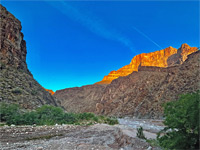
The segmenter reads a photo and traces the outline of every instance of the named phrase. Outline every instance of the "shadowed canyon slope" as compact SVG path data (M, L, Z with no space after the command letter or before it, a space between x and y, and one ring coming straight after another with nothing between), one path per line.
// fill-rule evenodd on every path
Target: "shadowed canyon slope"
M120 77L114 80L109 84L97 84L75 88L60 90L55 92L54 96L61 99L61 105L71 112L95 112L99 114L113 115L118 116L125 116L130 115L132 116L152 118L158 118L162 116L162 109L161 105L167 101L176 100L179 94L196 91L200 88L198 87L199 75L199 50L195 47L191 48L188 44L182 44L180 48L177 50L171 47L167 48L164 50L159 51L148 54L142 54L148 56L141 60L141 57L138 62L136 57L140 57L143 55L138 55L133 58L134 62L131 66L137 66L135 71L131 72L128 76ZM154 67L161 62L161 67ZM163 57L158 55L162 53ZM149 66L154 63L156 65ZM152 63L154 59L156 62ZM165 54L168 57L164 57ZM151 57L148 59L145 58ZM96 107L96 110L93 108Z
M26 43L23 39L23 35L21 32L22 27L20 21L17 19L10 13L6 10L7 9L0 4L0 101L12 103L19 103L22 107L31 109L40 106L44 104L49 104L57 106L55 98L48 92L35 80L30 72L27 67L26 60L26 56L27 52L26 47Z
M109 85L107 86L101 99L101 102L97 104L98 113L102 114L106 114L120 116L127 116L127 115L140 117L147 118L158 118L162 116L162 104L168 101L174 100L178 99L179 94L195 92L199 89L199 66L200 52L198 51L189 55L188 59L181 65L166 68L152 67L139 67L138 72L134 72L126 77L121 77L115 80Z
M95 112L96 110L96 103L99 103L103 94L104 90L106 86L104 85L89 85L85 86L72 88L68 88L63 90L59 90L55 92L54 96L59 99L61 100L61 104L67 111L74 112Z
M111 71L108 75L104 77L102 81L95 83L98 84L109 84L113 81L112 80L116 79L121 76L126 76L130 74L134 71L138 71L138 67L141 66L147 66L166 67L171 66L177 64L181 64L187 59L187 55L188 55L196 51L198 49L195 47L190 47L189 45L185 44L183 44L178 50L175 48L171 47L171 46L162 50L149 53L144 53L137 55L132 59L130 64L123 67L116 71Z

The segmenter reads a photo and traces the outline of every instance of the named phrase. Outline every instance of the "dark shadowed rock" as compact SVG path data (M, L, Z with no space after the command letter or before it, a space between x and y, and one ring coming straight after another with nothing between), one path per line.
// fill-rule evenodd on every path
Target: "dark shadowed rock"
M96 104L100 102L100 99L104 93L105 85L89 85L85 86L72 88L68 88L63 90L59 90L55 92L54 96L59 99L61 100L61 104L67 111L72 112L95 112L96 108Z
M27 67L26 60L26 56L27 52L26 47L26 43L23 39L23 35L21 31L22 27L20 21L17 19L10 13L6 10L7 9L0 4L0 101L11 103L16 103L21 105L22 107L31 109L40 106L44 104L49 104L57 106L58 105L54 97L48 92L35 80L30 72Z

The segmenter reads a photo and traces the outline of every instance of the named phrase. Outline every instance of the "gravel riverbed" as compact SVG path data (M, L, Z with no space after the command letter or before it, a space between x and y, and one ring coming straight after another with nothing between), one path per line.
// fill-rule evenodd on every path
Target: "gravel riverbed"
M5 150L67 150L111 150L115 149L124 150L139 150L156 149L158 148L151 147L149 143L136 137L136 130L137 126L143 126L145 136L152 139L156 138L156 133L162 126L161 122L148 121L140 120L135 121L130 119L119 119L119 125L112 126L104 124L97 124L89 126L66 125L44 126L6 126L0 127L0 149Z

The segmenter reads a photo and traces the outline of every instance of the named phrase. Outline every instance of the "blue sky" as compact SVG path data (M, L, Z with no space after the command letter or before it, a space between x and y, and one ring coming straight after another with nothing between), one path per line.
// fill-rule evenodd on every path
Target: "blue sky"
M187 43L191 46L199 47L199 1L193 1L123 1L50 1L1 1L4 6L22 22L22 31L27 44L27 59L28 67L38 82L46 88L55 90L84 85L91 84L99 81L112 70L116 70L129 63L134 56L138 54L151 52L171 46L179 48L182 43Z

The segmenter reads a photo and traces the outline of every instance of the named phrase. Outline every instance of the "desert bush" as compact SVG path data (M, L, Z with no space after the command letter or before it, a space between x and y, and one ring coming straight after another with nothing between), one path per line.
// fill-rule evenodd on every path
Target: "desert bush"
M19 105L15 104L0 103L0 118L1 122L5 121L12 120L12 119L14 115L18 115L20 113L19 110L20 112Z
M118 124L118 120L115 118L108 117L106 118L105 119L105 123L110 124L108 125L113 125Z
M96 122L100 121L98 120L100 119L96 116L95 115L92 119Z
M27 112L21 115L22 119L20 124L29 125L38 124L39 122L39 116L37 112L33 111L29 112Z
M65 113L63 109L59 107L56 107L48 105L44 105L40 107L35 110L29 112L27 111L25 112L20 110L18 105L12 104L1 103L0 105L0 109L1 121L4 121L9 125L13 124L18 125L31 125L35 124L40 125L46 125L65 124L85 125L90 125L95 123L96 122L103 123L107 123L111 125L118 123L117 119L107 117L97 116L95 114L91 113L77 113L79 114L73 113Z
M63 121L64 117L64 110L63 112L62 108L58 107L56 107L48 105L44 105L41 107L36 109L36 112L38 116L38 121L39 119L38 124L41 125L45 125L43 124L52 125L57 123L61 123L65 121Z
M92 113L88 113L84 112L86 113L80 113L78 116L79 119L84 120L89 120L93 118L94 117L96 116Z
M76 114L72 113L65 113L64 116L64 123L69 124L74 124L78 122L78 118Z
M199 95L199 90L198 92L190 94L186 94L181 96L178 101L169 102L164 105L164 115L166 118L164 122L166 126L160 133L158 136L158 140L161 147L169 149L199 149L199 119L200 102Z
M146 138L143 132L143 128L140 126L141 127L137 128L137 137L142 139L146 139Z

